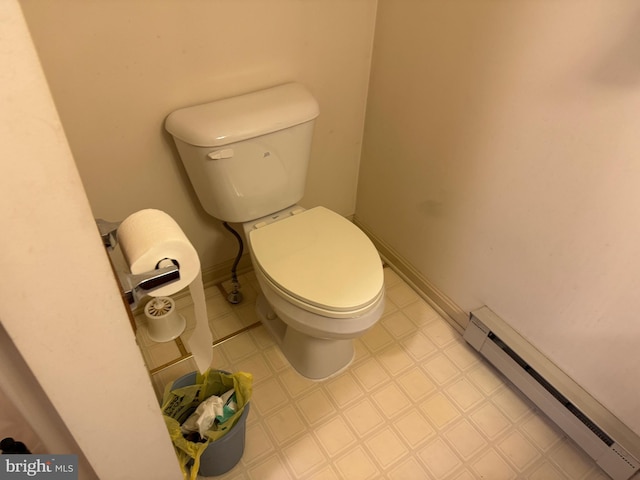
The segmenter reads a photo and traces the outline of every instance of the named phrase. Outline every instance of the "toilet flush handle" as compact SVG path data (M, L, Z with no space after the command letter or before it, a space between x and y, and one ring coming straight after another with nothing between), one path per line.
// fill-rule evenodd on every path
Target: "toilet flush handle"
M229 148L230 149L223 149L210 152L207 156L211 159L214 160L224 159L231 158L234 156L234 150Z

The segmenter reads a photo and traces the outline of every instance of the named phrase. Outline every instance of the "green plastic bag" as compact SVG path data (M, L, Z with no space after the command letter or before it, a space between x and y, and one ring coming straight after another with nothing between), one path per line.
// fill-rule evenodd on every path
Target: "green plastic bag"
M251 397L253 376L249 373L239 372L231 374L217 370L208 370L203 374L196 373L195 384L171 390L171 384L166 388L162 403L162 411L166 425L175 448L184 479L196 480L197 475L200 465L200 457L209 444L225 435L238 421ZM208 430L206 434L207 438L203 444L189 441L184 438L180 428L181 424L190 416L200 403L213 395L219 396L233 388L235 389L236 401L238 408L235 414L226 421ZM189 474L187 466L190 461L194 461Z

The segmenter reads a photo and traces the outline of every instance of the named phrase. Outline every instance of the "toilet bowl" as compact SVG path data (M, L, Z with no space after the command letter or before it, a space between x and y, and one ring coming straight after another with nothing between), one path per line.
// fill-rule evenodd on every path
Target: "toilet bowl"
M318 379L325 378L342 370L352 361L354 354L353 339L361 335L375 324L384 311L384 288L381 261L373 245L363 232L345 218L323 207L306 210L297 205L269 216L243 224L255 272L262 294L257 303L257 311L261 320L277 341L285 356L297 371L308 378Z

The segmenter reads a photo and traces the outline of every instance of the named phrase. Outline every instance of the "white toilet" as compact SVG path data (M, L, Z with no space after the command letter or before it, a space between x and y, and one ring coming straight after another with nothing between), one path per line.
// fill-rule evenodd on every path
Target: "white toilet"
M326 378L347 366L354 357L353 339L361 335L378 321L384 309L384 290L382 264L376 249L365 234L345 218L323 207L304 209L296 204L303 196L314 122L319 112L317 102L301 84L291 83L264 90L175 111L166 119L166 128L174 137L179 153L200 201L207 212L219 220L243 224L255 272L262 291L257 303L258 316L274 336L291 365L304 376L314 379Z

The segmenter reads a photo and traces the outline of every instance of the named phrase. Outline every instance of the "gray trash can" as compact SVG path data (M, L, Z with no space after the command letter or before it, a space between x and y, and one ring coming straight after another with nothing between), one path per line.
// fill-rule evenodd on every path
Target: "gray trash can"
M220 438L210 443L200 457L200 463L199 474L204 477L221 475L227 472L237 465L241 458L244 452L245 444L246 420L250 409L250 401L245 406L243 412L237 422L230 431ZM196 384L196 372L192 372L174 381L171 390L172 390Z

